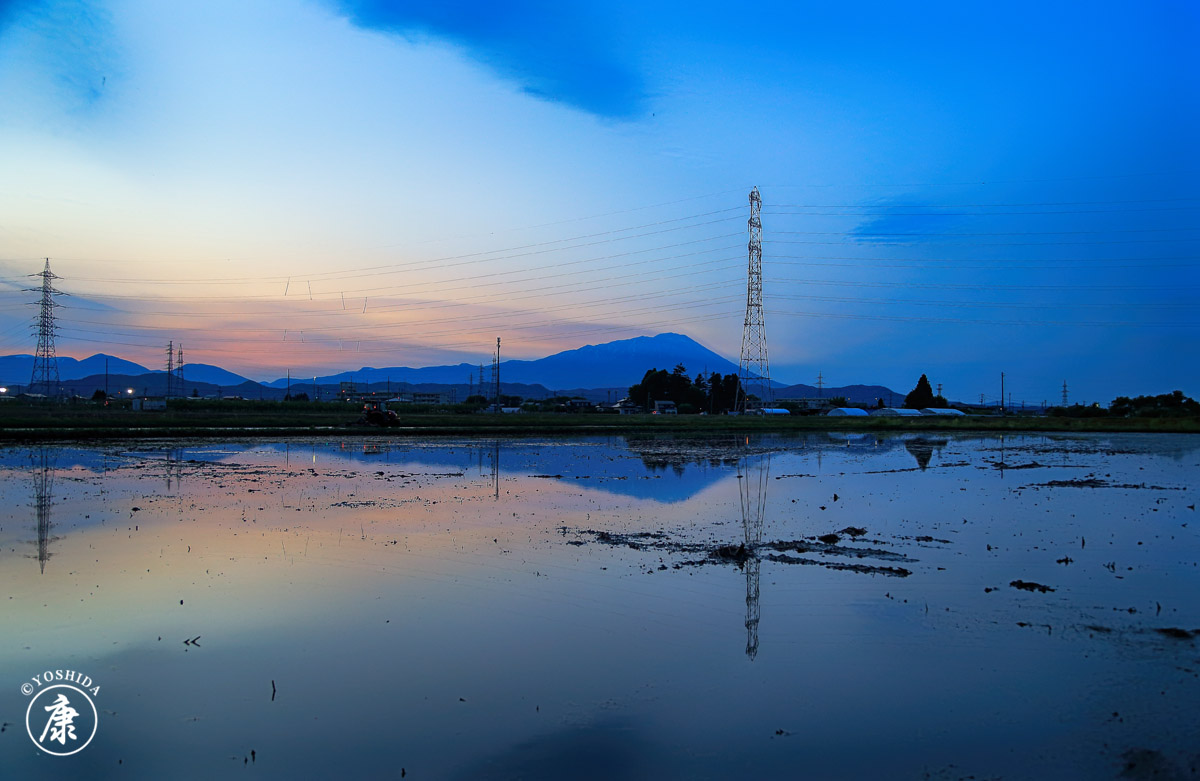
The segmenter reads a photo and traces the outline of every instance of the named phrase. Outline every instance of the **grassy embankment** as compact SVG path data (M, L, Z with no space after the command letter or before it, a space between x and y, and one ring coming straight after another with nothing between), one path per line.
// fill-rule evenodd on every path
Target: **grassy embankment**
M15 401L0 403L0 441L23 442L31 441L192 437L343 435L397 436L412 435L497 435L652 432L696 434L738 432L777 432L831 430L854 431L999 431L1200 433L1200 418L1063 418L1032 416L942 418L876 418L685 416L574 414L465 414L429 409L402 413L399 426L387 428L353 425L359 414L358 406L342 403L289 403L246 401L198 402L173 400L166 411L132 411L127 402L106 407L91 403L65 404L27 404Z

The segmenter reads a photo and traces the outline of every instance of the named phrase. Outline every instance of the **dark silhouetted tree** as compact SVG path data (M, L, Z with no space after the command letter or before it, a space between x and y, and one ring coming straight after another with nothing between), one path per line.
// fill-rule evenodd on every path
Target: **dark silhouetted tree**
M934 396L932 389L926 375L922 374L915 388L905 397L904 407L911 409L919 409L933 406Z

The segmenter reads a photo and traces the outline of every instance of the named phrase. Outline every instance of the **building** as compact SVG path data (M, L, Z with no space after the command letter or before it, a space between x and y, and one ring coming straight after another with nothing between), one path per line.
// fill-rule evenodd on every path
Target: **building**
M612 405L611 409L615 410L619 414L625 415L630 414L639 414L643 412L642 407L628 398L624 398Z
M838 417L842 416L851 417L864 417L868 416L868 412L864 409L856 408L841 407L830 409L825 415Z
M955 417L965 416L965 413L959 410L950 408L924 408L919 410L920 414L930 416Z
M869 414L873 416L886 417L921 417L921 410L902 408L882 408L869 411Z
M673 415L677 415L677 408L675 402L670 400L658 401L657 400L653 402L654 408L652 414Z
M782 398L775 401L781 405L785 404L792 407L800 414L819 414L826 413L833 408L832 399L826 398Z

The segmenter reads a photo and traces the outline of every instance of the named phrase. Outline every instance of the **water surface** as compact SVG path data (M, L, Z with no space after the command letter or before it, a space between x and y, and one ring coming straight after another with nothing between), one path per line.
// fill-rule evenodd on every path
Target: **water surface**
M424 778L686 777L1096 778L1194 772L1200 738L1200 546L1194 510L1200 439L1183 435L985 436L815 434L795 437L382 440L162 444L0 449L0 765L4 777L215 777L237 771L251 777L366 776ZM25 732L24 682L45 669L84 671L100 685L97 738L75 757L41 755Z

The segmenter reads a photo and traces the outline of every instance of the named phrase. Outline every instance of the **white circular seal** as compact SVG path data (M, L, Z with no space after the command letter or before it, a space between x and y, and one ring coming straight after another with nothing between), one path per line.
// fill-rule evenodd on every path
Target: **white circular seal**
M27 709L26 720L27 731L35 746L46 753L56 756L69 756L82 750L90 743L96 732L98 724L98 714L94 704L86 692L70 684L55 684L42 689L31 700Z

